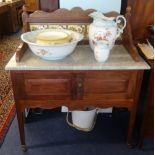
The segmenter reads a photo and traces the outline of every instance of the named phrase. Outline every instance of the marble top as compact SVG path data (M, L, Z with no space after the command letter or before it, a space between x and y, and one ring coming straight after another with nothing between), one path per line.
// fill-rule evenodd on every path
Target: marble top
M7 70L139 70L150 69L149 65L148 65L141 57L139 62L135 62L131 57L130 55L124 47L123 45L115 45L113 49L112 49L109 57L107 61L103 63L96 62L93 52L88 45L79 45L72 54L68 56L64 59L62 60L52 61L44 60L39 57L35 55L28 49L25 53L23 57L20 62L16 62L15 57L15 53L8 63L5 68Z

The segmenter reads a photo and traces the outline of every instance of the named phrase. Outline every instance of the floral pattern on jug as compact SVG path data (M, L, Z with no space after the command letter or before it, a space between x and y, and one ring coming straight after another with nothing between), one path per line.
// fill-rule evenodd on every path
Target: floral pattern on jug
M104 16L101 12L94 12L89 15L89 16L93 18L93 22L89 27L89 43L93 51L95 47L96 46L98 41L101 43L102 42L108 42L109 48L112 49L115 43L115 40L119 37L126 25L126 18L125 20L124 16L120 15L116 17L108 17ZM119 26L123 20L123 25L120 29Z
M109 39L110 37L111 39L112 34L108 29L107 31L103 32L105 31L99 31L95 33L94 34L93 38L95 39L92 39L93 44L96 45L96 42L101 41L108 41Z

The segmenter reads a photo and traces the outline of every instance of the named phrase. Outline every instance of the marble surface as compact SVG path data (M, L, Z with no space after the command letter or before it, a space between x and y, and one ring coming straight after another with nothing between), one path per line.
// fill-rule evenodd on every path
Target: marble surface
M121 45L115 45L113 49L111 51L109 58L106 62L102 63L97 62L95 59L93 52L88 45L79 45L81 46L77 46L74 52L63 60L52 61L44 60L39 57L35 55L28 49L25 53L21 61L22 62L16 62L15 58L15 54L8 63L5 68L7 70L137 70L150 69L149 65L142 59L138 62L135 62L128 53L126 49Z

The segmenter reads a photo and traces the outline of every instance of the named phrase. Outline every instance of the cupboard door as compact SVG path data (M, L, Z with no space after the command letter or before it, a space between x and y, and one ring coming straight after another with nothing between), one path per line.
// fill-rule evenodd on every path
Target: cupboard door
M72 88L71 84L72 86L71 78L70 74L57 73L52 73L36 72L32 73L24 74L22 75L24 80L19 80L20 84L21 85L19 90L22 92L24 92L21 98L30 99L50 99L54 100L65 99L69 99L71 98Z
M93 100L100 100L104 101L113 100L123 100L132 99L134 94L135 89L136 75L134 72L135 71L128 72L130 71L105 71L101 72L98 72L94 74L87 74L85 75L84 88L84 99Z

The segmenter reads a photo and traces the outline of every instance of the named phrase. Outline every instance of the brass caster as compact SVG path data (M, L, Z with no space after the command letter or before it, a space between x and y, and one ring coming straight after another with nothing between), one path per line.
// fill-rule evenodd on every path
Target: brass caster
M23 152L26 152L27 150L27 146L25 145L21 145Z

